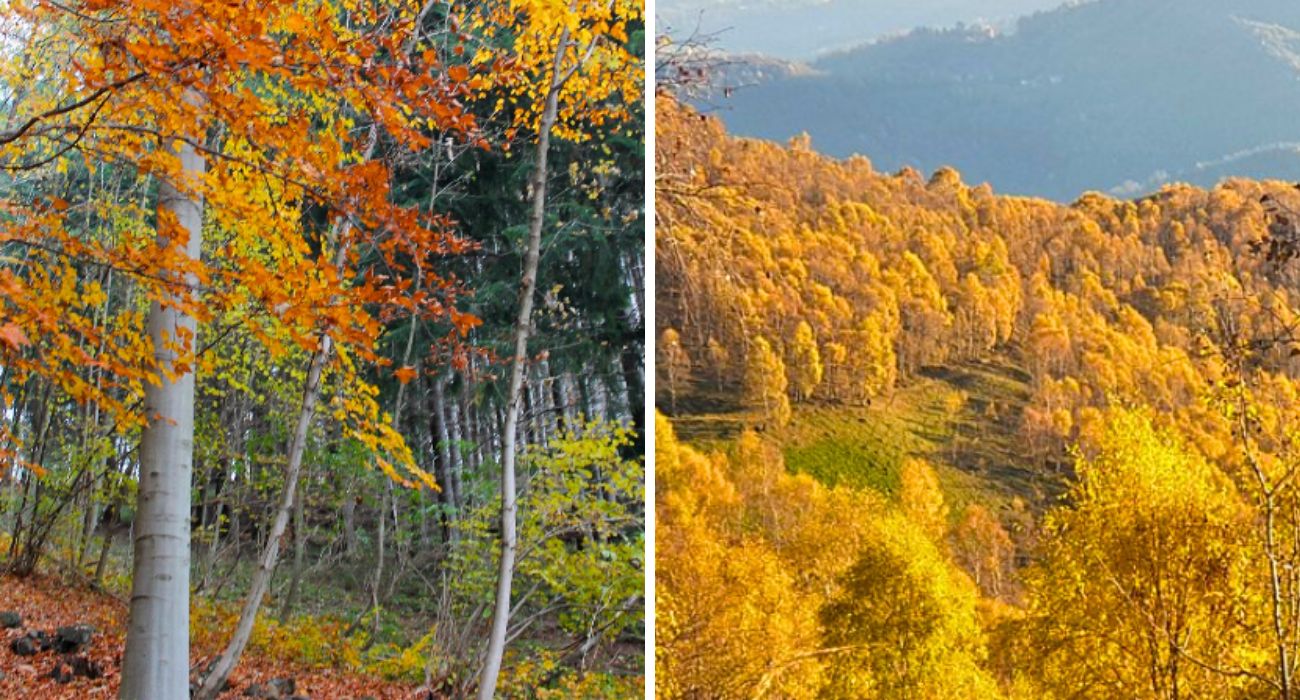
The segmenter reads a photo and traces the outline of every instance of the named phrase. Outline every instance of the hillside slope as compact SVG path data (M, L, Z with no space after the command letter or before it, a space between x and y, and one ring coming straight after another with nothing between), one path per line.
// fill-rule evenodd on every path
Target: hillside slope
M795 406L789 425L771 437L778 441L788 470L809 475L825 485L873 490L895 500L899 495L902 465L909 459L923 459L935 467L941 489L954 517L971 503L987 507L1020 533L1054 503L1063 490L1065 464L1041 464L1025 456L1017 443L1020 424L1031 395L1031 388L1014 352L925 370L898 388L889 398L864 407L826 401ZM746 430L764 422L761 411L735 403L736 387L719 392L703 380L685 390L672 420L680 440L701 449L725 449ZM1022 552L1027 555L1031 541L1020 541Z

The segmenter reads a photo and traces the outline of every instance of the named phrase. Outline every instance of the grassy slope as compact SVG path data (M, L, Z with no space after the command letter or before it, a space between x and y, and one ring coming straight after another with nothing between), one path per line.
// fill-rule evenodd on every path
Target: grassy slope
M1031 514L1040 512L1061 492L1061 477L1028 459L1018 447L1015 433L1029 395L1028 378L1009 357L1000 357L927 370L898 389L891 398L875 400L868 408L825 403L796 405L790 426L770 437L781 444L789 470L809 473L825 484L871 488L892 496L897 492L901 462L908 457L923 457L935 467L954 519L968 503L978 503L993 510L1014 531ZM717 448L734 438L744 426L759 424L757 415L740 407L733 394L698 385L679 400L679 411L673 422L681 438L702 448Z

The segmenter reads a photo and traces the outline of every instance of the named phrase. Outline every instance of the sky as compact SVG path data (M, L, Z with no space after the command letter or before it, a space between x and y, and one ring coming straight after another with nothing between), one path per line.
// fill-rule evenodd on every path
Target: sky
M1067 4L1062 0L659 0L657 12L659 28L679 37L690 34L698 27L701 34L710 35L713 47L735 53L758 53L789 60L809 61L822 52L845 48L919 27L951 27L960 23L1010 25L1015 17Z

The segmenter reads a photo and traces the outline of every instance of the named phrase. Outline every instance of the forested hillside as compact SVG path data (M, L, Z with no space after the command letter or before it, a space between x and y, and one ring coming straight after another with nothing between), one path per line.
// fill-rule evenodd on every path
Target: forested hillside
M956 171L879 173L864 156L837 161L812 151L806 138L783 145L729 136L717 122L665 97L659 101L656 156L657 372L657 674L660 697L1103 698L1294 698L1300 626L1300 471L1296 325L1295 213L1300 197L1289 183L1230 180L1210 191L1175 184L1134 202L1085 193L1070 205L995 194L988 186L968 186Z
M626 697L642 693L644 525L644 228L643 5L638 2L373 2L104 0L93 2L0 2L0 584L0 697L289 697L342 697ZM56 627L93 626L75 649L52 643Z
M1300 179L1299 134L1290 115L1300 107L1296 78L1300 65L1300 7L1287 0L1091 0L1023 17L1011 26L915 30L903 36L871 41L864 35L856 47L822 55L794 75L770 71L763 80L740 79L727 85L736 89L707 101L737 134L783 140L807 131L819 149L833 156L867 155L887 171L910 165L928 171L947 165L958 168L971 182L990 182L1000 191L1069 201L1087 188L1139 197L1169 182L1188 182L1209 188L1225 176ZM829 32L809 31L807 35L822 40Z

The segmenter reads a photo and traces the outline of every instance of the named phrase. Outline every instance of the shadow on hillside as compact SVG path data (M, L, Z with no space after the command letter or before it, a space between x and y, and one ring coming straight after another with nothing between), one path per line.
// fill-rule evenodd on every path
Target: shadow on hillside
M742 404L742 387L738 384L717 384L696 381L688 384L678 395L674 412L665 396L661 395L657 405L657 409L672 419L674 429L679 438L689 443L706 444L726 442L735 439L747 425L754 425L755 416Z
M659 396L658 409L671 418L678 438L702 448L724 447L748 427L768 433L781 444L791 470L807 472L827 484L872 488L889 495L897 491L899 466L907 456L922 457L945 468L958 507L964 502L1005 503L1021 498L1030 510L1041 513L1064 489L1065 479L1058 465L1046 464L1028 454L1018 433L1023 415L1031 396L1030 375L1017 366L1014 349L1001 356L921 369L890 396L863 407L819 400L795 405L795 418L787 429L766 432L760 413L743 405L740 384L693 381L680 391L674 412L664 393Z
M925 368L919 372L919 376L939 382L964 393L965 398L958 411L947 416L946 435L933 441L936 449L935 459L988 482L1008 494L1026 499L1034 510L1041 511L1065 489L1059 465L1044 463L1028 454L1019 433L1024 411L1031 397L1030 375L1006 358L967 361L957 365ZM933 429L928 434L937 438Z

